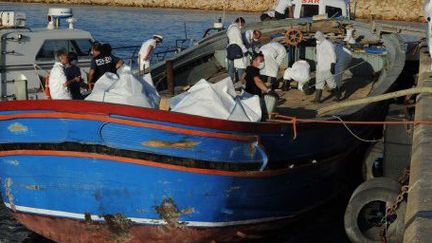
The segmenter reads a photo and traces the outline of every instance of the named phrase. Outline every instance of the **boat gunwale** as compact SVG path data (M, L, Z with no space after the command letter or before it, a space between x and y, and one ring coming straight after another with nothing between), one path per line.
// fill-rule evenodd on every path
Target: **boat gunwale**
M23 149L21 150L10 150L0 151L0 158L4 157L13 156L50 156L73 157L95 159L107 160L122 163L127 163L158 168L162 169L173 170L182 172L199 174L231 177L254 178L266 178L278 176L282 176L294 173L314 167L323 165L335 161L337 157L345 157L350 152L342 153L322 161L318 165L313 163L303 165L291 168L288 167L280 169L257 171L259 170L237 171L230 171L215 169L211 169L188 167L172 164L158 162L140 159L123 157L119 156L84 152L70 151L46 150L41 150Z

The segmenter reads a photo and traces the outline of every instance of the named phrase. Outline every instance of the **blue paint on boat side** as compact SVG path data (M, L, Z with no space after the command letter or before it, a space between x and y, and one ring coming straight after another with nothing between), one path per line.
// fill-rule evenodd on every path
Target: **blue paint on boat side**
M264 177L242 177L196 173L123 162L92 158L61 156L27 155L15 155L0 157L0 168L1 190L4 201L13 205L81 214L88 213L94 215L120 214L133 218L160 219L165 217L155 210L166 200L172 200L179 212L179 221L209 222L227 222L286 216L295 216L303 210L321 203L333 192L322 188L335 188L334 165L330 163L307 171ZM20 165L12 164L8 161L17 161ZM57 200L60 198L67 198L67 200Z
M72 119L42 118L23 118L17 119L0 121L0 143L56 143L73 142L83 144L103 145L119 149L123 149L176 157L217 162L256 163L264 164L267 159L266 155L256 141L240 141L229 139L191 135L152 128L141 127L121 124L90 120Z
M0 115L6 115L17 114L34 113L39 113L43 112L44 113L50 112L54 112L56 111L48 110L14 110L12 111L0 111Z
M102 125L102 122L98 122L81 120L59 119L52 119L48 118L44 119L26 118L21 119L17 119L0 121L0 143L51 143L74 142L81 142L89 144L97 144L102 142L100 136L97 136L99 130Z
M262 148L259 148L257 142L244 142L225 139L194 136L173 132L163 131L147 128L127 126L119 124L107 123L101 128L101 136L105 144L112 147L144 151L157 154L169 155L177 157L197 159L197 160L218 161L243 163L241 162L260 162L264 159L260 153L256 152Z
M133 117L118 115L110 115L110 117L123 119L126 120L136 121L154 124L162 125L179 128L190 129L198 131L211 132L221 132L221 130L213 129L204 127L200 127L192 126L176 123L164 121L160 121L145 119ZM231 132L232 135L233 134L241 135L245 135L245 133L237 132ZM226 133L230 133L229 131L223 131ZM246 122L242 122L246 124L248 123Z

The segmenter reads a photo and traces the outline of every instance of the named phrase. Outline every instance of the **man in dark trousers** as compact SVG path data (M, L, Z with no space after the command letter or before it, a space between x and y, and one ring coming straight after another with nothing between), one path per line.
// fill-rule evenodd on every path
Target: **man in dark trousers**
M66 66L65 70L65 74L67 78L67 80L71 80L77 78L81 79L80 80L79 82L74 82L70 83L68 87L72 96L73 101L74 100L83 100L84 96L81 94L80 89L81 87L85 87L85 83L83 81L81 77L81 71L79 67L77 66L78 62L78 57L76 53L72 52L68 53L69 64Z
M101 43L94 43L92 47L92 52L93 58L91 62L91 65L89 73L89 77L88 81L90 85L94 84L95 82L107 72L116 73L117 69L121 67L124 63L123 59L118 58L111 54L111 46L107 44L102 45Z

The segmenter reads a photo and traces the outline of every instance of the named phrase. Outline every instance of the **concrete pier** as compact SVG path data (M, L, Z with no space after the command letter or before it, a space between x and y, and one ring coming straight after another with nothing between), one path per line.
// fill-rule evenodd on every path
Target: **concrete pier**
M404 237L404 242L408 243L421 242L432 242L432 126L424 125L419 124L414 129L411 163L407 211L405 218L405 223L406 227ZM426 47L422 48L420 54L420 62L418 83L418 87L432 87L432 79L431 66L432 62ZM417 97L415 116L415 120L419 121L424 120L432 120L432 94L422 94Z

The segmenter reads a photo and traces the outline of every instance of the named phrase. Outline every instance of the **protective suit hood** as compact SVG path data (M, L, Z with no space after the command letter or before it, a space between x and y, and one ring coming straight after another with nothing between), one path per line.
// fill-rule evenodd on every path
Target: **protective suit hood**
M317 41L321 42L325 40L325 36L322 32L318 31L317 31L314 36L314 37Z

